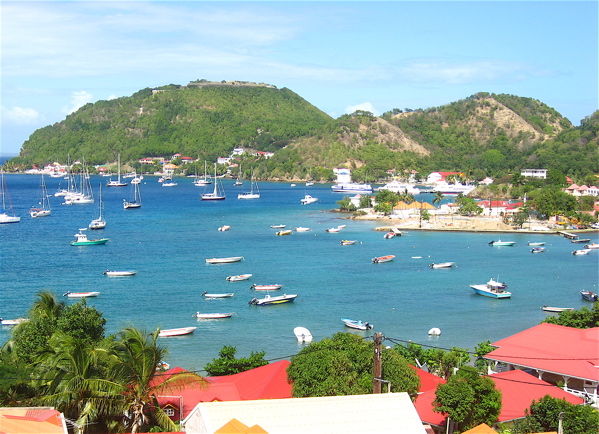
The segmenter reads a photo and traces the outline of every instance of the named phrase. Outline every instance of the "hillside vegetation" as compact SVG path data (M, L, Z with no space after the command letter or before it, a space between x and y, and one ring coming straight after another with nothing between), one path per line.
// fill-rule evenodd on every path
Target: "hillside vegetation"
M368 112L360 111L333 119L288 89L279 89L266 85L204 84L200 81L184 86L170 85L155 89L144 89L131 96L87 105L58 123L35 131L23 145L20 156L10 162L16 164L43 164L55 161L65 162L68 156L95 164L113 163L120 152L122 161L135 161L143 157L166 157L178 153L210 162L229 155L233 148L241 147L249 151L270 151L276 154L268 160L250 161L259 178L278 180L299 179L332 180L334 167L350 167L356 181L372 181L384 178L388 170L415 170L424 175L432 171L462 171L474 179L516 173L525 168L553 168L573 177L581 178L599 172L599 149L598 144L599 112L587 117L578 128L550 107L535 99L502 94L480 93L446 105L424 109L394 109L378 117Z

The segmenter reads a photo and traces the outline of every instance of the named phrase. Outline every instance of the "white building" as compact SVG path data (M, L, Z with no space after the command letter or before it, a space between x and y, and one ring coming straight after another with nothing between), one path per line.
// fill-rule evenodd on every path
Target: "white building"
M525 169L521 171L521 175L525 177L531 177L535 178L546 179L548 170L546 169Z

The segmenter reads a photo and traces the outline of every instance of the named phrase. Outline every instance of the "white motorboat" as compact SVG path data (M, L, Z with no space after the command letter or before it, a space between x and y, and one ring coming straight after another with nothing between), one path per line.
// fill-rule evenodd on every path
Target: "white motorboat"
M377 257L373 258L372 261L374 263L382 263L392 261L395 257L395 255L384 255L386 256Z
M592 243L584 246L586 250L587 249L599 249L599 243Z
M489 245L496 246L511 246L515 245L516 242L514 241L506 241L496 240L498 241L493 241L489 242Z
M506 291L503 289L493 285L491 285L487 284L474 284L470 285L476 294L492 298L500 299L507 298L511 298L511 292Z
M272 290L276 290L280 289L284 286L280 284L263 284L261 285L255 284L250 287L250 289L259 290L263 290L267 291Z
M103 274L109 277L121 277L132 276L138 273L136 272L138 271L130 270L107 270L103 272Z
M589 249L580 249L572 252L573 255L587 255L593 250Z
M303 327L295 327L293 331L299 343L308 342L312 342L313 338L312 334L311 333L307 328Z
M274 224L270 226L270 228L275 229L282 229L286 227L286 225L284 224Z
M450 195L454 195L460 194L467 195L477 187L473 185L465 185L458 182L451 184L444 182L438 184L430 191L433 193L441 192L443 194Z
M208 299L212 299L229 298L234 296L234 293L209 293L205 291L202 295L204 297Z
M575 309L571 308L555 307L551 307L549 306L545 305L540 308L545 312L560 313L558 312L571 311Z
M214 258L206 259L206 263L209 264L215 264L230 263L242 261L244 259L243 256L239 256L241 257L234 257L218 258Z
M251 276L252 278L252 274L243 274L239 275L233 275L226 277L226 280L231 282L238 281L248 280Z
M36 218L48 216L51 214L51 208L46 186L43 174L41 176L41 200L39 204L40 206L39 208L35 207L31 208L29 212L32 218Z
M198 328L196 327L182 327L184 328L167 329L161 330L158 335L158 337L169 337L187 335L192 333Z
M202 313L198 311L192 316L198 319L221 319L233 317L234 313Z
M329 233L336 233L341 231L341 228L337 227L333 228L327 228L325 231Z
M67 291L67 292L63 294L63 296L67 296L69 298L82 298L95 297L101 294L100 293L100 292L95 291L83 292L73 292Z
M373 325L367 322L364 322L360 320L342 319L341 320L347 327L365 331L373 328Z
M332 186L333 192L362 193L372 193L373 189L371 185L367 184L347 182L348 183L340 183Z
M356 244L357 240L341 240L340 243L342 245L352 245Z
M219 226L218 231L227 231L232 227L229 225L224 225L220 227Z
M310 195L305 195L304 198L301 199L300 202L303 205L307 205L318 201L318 198L313 197Z
M3 170L0 170L1 180L1 188L0 193L2 197L1 202L2 206L0 210L0 224L17 223L21 221L21 217L15 215L11 205L9 199L7 199L8 193L6 185L4 178L4 174ZM6 211L10 208L10 214Z
M298 227L294 228L294 231L299 232L306 232L311 230L310 228L306 227Z
M455 262L443 262L441 263L433 263L429 265L430 268L437 269L450 268L454 266L455 264Z
M543 246L547 243L543 242L527 242L527 245L533 247Z
M281 296L274 296L266 295L263 299L254 298L250 300L249 304L258 306L273 305L282 304L286 303L293 302L297 296L297 294L291 294L289 295L285 294Z

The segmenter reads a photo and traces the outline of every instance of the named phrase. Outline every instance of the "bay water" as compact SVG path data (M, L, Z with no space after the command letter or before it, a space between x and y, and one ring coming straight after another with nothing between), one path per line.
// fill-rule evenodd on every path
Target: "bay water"
M571 251L583 247L557 235L514 233L407 231L404 236L387 239L375 228L389 224L385 221L354 221L333 210L343 195L331 191L330 184L313 185L260 182L261 198L256 200L237 200L237 194L250 186L234 187L232 180L223 180L228 199L221 201L199 201L205 187L195 187L190 178L178 179L175 187L162 187L156 177L146 176L140 187L144 205L139 209L123 210L122 201L130 197L130 187L102 188L107 226L103 231L87 231L89 238L109 237L106 245L75 247L69 245L80 228L85 228L98 214L98 186L108 178L91 176L97 203L88 205L61 205L63 198L52 197L52 216L32 219L27 212L40 201L40 175L5 175L12 203L22 222L0 226L0 316L7 319L26 315L38 292L49 289L70 304L78 301L61 297L65 292L100 291L100 297L86 299L105 315L108 334L132 326L151 331L160 328L198 327L192 335L159 339L169 349L168 364L199 371L226 345L237 347L237 357L246 357L253 351L265 351L267 360L292 357L304 346L295 339L293 327L306 326L317 341L341 331L367 336L379 331L389 338L445 348L457 346L472 350L478 342L498 340L538 324L548 315L539 308L543 305L578 308L591 304L581 299L580 289L598 291L599 250L585 256L572 256ZM270 295L297 294L296 302L275 306L249 306L248 301L266 294L249 288L253 284L283 284L283 288ZM508 283L512 299L497 300L475 295L468 285L487 282L491 277ZM360 319L374 324L374 329L364 333L345 328L340 318ZM276 237L272 224L309 227L312 231ZM236 312L231 319L197 320L191 316L196 312ZM206 258L244 256L243 262L208 266ZM105 269L139 271L134 277L110 278L102 274ZM200 295L205 291L213 293L235 292L234 298L207 300ZM532 255L527 241L545 241L546 252ZM233 283L225 280L228 275L252 273L252 279ZM453 261L457 265L450 269L430 269L429 263ZM50 195L66 180L46 177ZM516 241L514 247L491 247L488 243L498 239ZM397 257L390 263L372 264L371 258L391 254ZM0 345L10 338L10 327L0 327ZM320 200L304 207L299 203L306 193ZM429 328L440 327L442 336L428 337ZM326 228L347 225L339 233L326 233ZM355 245L340 246L341 239L359 240ZM217 231L221 225L231 225L230 231ZM597 232L585 236L598 243Z

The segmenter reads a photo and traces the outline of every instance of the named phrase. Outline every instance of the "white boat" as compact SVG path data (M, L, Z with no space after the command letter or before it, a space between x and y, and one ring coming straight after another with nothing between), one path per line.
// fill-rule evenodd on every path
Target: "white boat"
M51 214L51 207L46 186L43 173L41 176L41 200L39 204L41 208L31 208L29 212L32 218L36 218L48 216Z
M217 177L216 172L216 164L214 164L214 187L213 191L209 193L205 193L200 196L200 200L223 200L227 198L221 184Z
M306 232L311 230L310 228L306 227L298 227L294 228L294 231L299 232Z
M512 246L517 242L513 241L506 241L496 240L498 241L493 241L489 242L489 245L496 246Z
M589 249L580 249L572 252L573 255L587 255L593 250Z
M511 297L512 293L504 290L504 289L488 284L474 284L470 285L476 294L492 298L500 299L507 298Z
M233 275L226 277L226 280L231 282L236 281L240 281L247 280L252 277L252 274L243 274L239 275Z
M383 190L387 190L396 193L405 193L415 195L420 194L420 189L416 188L413 184L403 183L397 180L393 180L392 182L388 183L381 187L376 190L380 191Z
M436 185L431 191L433 193L441 192L442 194L453 195L461 194L466 195L477 187L473 185L465 185L458 182L451 184L444 182Z
M140 184L143 179L143 175L139 175L139 176L134 173L134 176L132 180L131 179L131 184Z
M198 311L192 316L198 319L220 319L233 317L234 313L202 313Z
M137 274L137 271L131 270L104 270L103 274L109 277L120 277L133 276Z
M219 226L218 231L227 231L232 227L229 225L224 225L220 227Z
M265 290L267 291L272 290L276 290L280 289L284 286L280 284L264 284L260 285L256 284L253 284L250 288L250 289L259 290Z
M442 263L433 263L429 265L429 267L435 269L450 268L454 266L455 264L455 262L444 262Z
M533 247L543 246L547 243L543 242L527 242L527 245Z
M295 327L293 331L299 343L308 342L312 342L313 338L312 334L311 333L307 328L301 327Z
M100 183L99 190L99 217L96 219L92 220L88 226L88 228L93 230L104 229L106 226L106 222L103 215L103 206L102 186Z
M202 178L198 178L194 179L193 184L196 186L205 186L211 184L212 184L212 182L207 176L206 165L206 161L204 161L204 177Z
M292 230L286 229L282 230L280 230L276 232L276 235L279 236L291 235L292 234Z
M347 327L365 331L373 328L373 325L367 322L364 322L360 320L342 319L341 320L345 325Z
M0 318L0 324L3 326L13 326L18 325L24 322L28 321L28 319L26 318L6 319Z
M207 298L212 299L229 298L234 296L234 293L209 293L205 291L202 295L203 297Z
M63 296L67 296L69 298L82 298L95 297L101 294L100 293L100 292L95 291L85 292L73 292L67 291L67 292L63 294Z
M301 204L304 205L310 204L318 201L318 198L313 197L310 195L305 195L300 201Z
M271 305L282 304L286 303L293 302L297 296L297 294L291 294L289 295L285 294L281 296L274 296L266 295L263 299L254 298L250 300L249 304L258 306Z
M362 193L372 193L373 189L370 184L354 183L349 182L347 183L340 183L332 186L333 192Z
M357 240L341 240L340 243L342 245L352 245L356 244Z
M377 257L373 258L372 261L374 263L382 263L392 261L395 257L395 255L384 255L386 256Z
M121 170L120 157L120 153L119 153L117 158L117 162L118 176L116 181L111 179L107 182L106 186L109 187L124 187L128 185L127 183L122 181L121 178Z
M174 182L171 178L167 178L163 180L162 187L173 187L178 185L178 183Z
M552 307L545 305L541 307L542 310L548 312L553 312L557 313L567 311L571 311L575 309L571 308L566 308L556 307Z
M335 233L340 232L342 228L336 227L332 228L328 228L324 231L331 233Z
M91 187L89 173L84 165L79 177L80 178L78 191L73 191L69 193L65 196L64 204L70 205L74 205L89 204L94 203L93 191Z
M206 259L206 263L210 264L214 264L229 263L238 262L244 259L243 256L239 256L241 257L234 257L218 258L214 258Z
M546 249L543 247L533 247L531 250L532 253L540 253L545 251Z
M431 336L440 336L441 334L441 330L435 326L428 331L428 335Z
M286 225L284 224L274 224L270 226L270 228L275 229L282 229L286 227Z
M141 196L139 183L132 183L132 187L131 198L128 202L123 198L123 209L134 209L142 207L142 200Z
M397 235L393 232L389 232L385 233L383 237L386 239L390 239L395 237Z
M184 328L167 329L161 330L158 335L158 337L169 337L187 335L192 333L198 328L196 327L182 327Z
M239 193L238 195L238 199L259 199L261 195L260 196L260 191L257 183L255 180L253 170L252 172L250 184L250 191L248 192Z
M487 286L488 285L495 288L504 289L508 287L508 286L506 283L497 281L492 278L487 282Z
M6 185L4 178L4 172L0 168L1 184L1 188L0 193L2 196L2 206L0 210L0 224L16 223L20 222L21 218L15 215L9 198L7 200L8 193ZM10 211L10 215L7 211L8 208Z
M585 249L599 249L599 244L597 243L592 243L584 246Z

